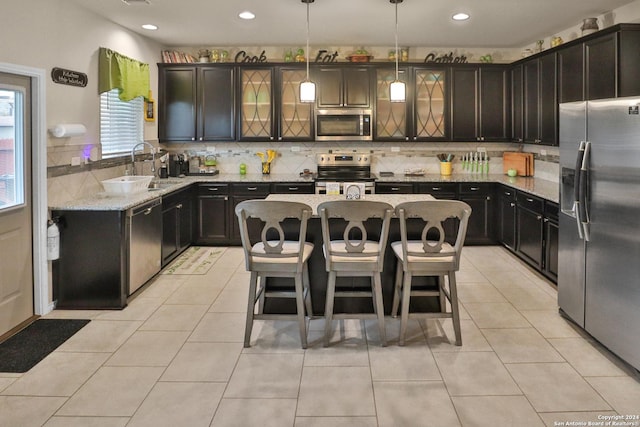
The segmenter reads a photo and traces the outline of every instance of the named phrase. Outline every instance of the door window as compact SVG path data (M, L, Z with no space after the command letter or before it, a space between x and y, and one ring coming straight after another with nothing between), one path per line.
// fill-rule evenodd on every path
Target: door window
M24 187L25 166L23 149L24 145L24 125L22 121L24 106L24 94L21 90L8 87L0 87L0 211L16 206L23 205L25 200Z

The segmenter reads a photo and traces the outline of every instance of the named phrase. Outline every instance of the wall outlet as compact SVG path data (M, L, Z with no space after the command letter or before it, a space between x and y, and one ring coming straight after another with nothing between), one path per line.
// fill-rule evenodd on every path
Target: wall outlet
M400 147L394 146L392 147L391 148L391 152L398 152L400 151Z
M477 152L482 153L486 153L487 151L486 152L486 147L477 147Z
M79 157L72 157L71 160L71 166L79 166L81 163L81 158Z
M291 152L300 152L300 147L298 146L292 146L291 148Z
M547 154L547 150L545 149L541 149L540 151L540 155L542 156L546 156Z

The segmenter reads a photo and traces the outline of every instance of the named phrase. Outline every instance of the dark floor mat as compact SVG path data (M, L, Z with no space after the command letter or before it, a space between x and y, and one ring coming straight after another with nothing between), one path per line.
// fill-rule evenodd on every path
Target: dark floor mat
M0 372L21 373L26 372L66 341L89 322L89 320L67 319L39 319L0 344Z

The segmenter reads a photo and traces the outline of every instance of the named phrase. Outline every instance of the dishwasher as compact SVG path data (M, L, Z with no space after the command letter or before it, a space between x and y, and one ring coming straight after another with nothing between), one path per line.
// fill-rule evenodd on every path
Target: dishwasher
M162 220L161 198L157 198L151 201L128 210L126 218L129 236L128 243L128 295L132 294L161 270Z

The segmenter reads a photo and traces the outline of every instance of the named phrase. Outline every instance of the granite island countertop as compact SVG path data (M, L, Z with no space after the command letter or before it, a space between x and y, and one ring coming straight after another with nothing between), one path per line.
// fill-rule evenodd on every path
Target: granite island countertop
M256 174L241 175L237 173L222 173L214 176L188 176L181 178L174 177L154 180L161 183L161 188L126 196L114 196L101 192L91 196L48 207L52 210L126 210L154 199L197 183L268 183L291 182L314 182L313 177L309 175L291 174L272 174L268 175ZM532 177L511 177L501 174L478 175L464 174L454 174L450 176L443 176L439 174L426 174L422 176L406 176L400 174L390 177L378 177L377 182L448 182L452 183L475 182L500 183L529 193L554 202L559 203L559 183ZM389 195L380 195L384 197Z

